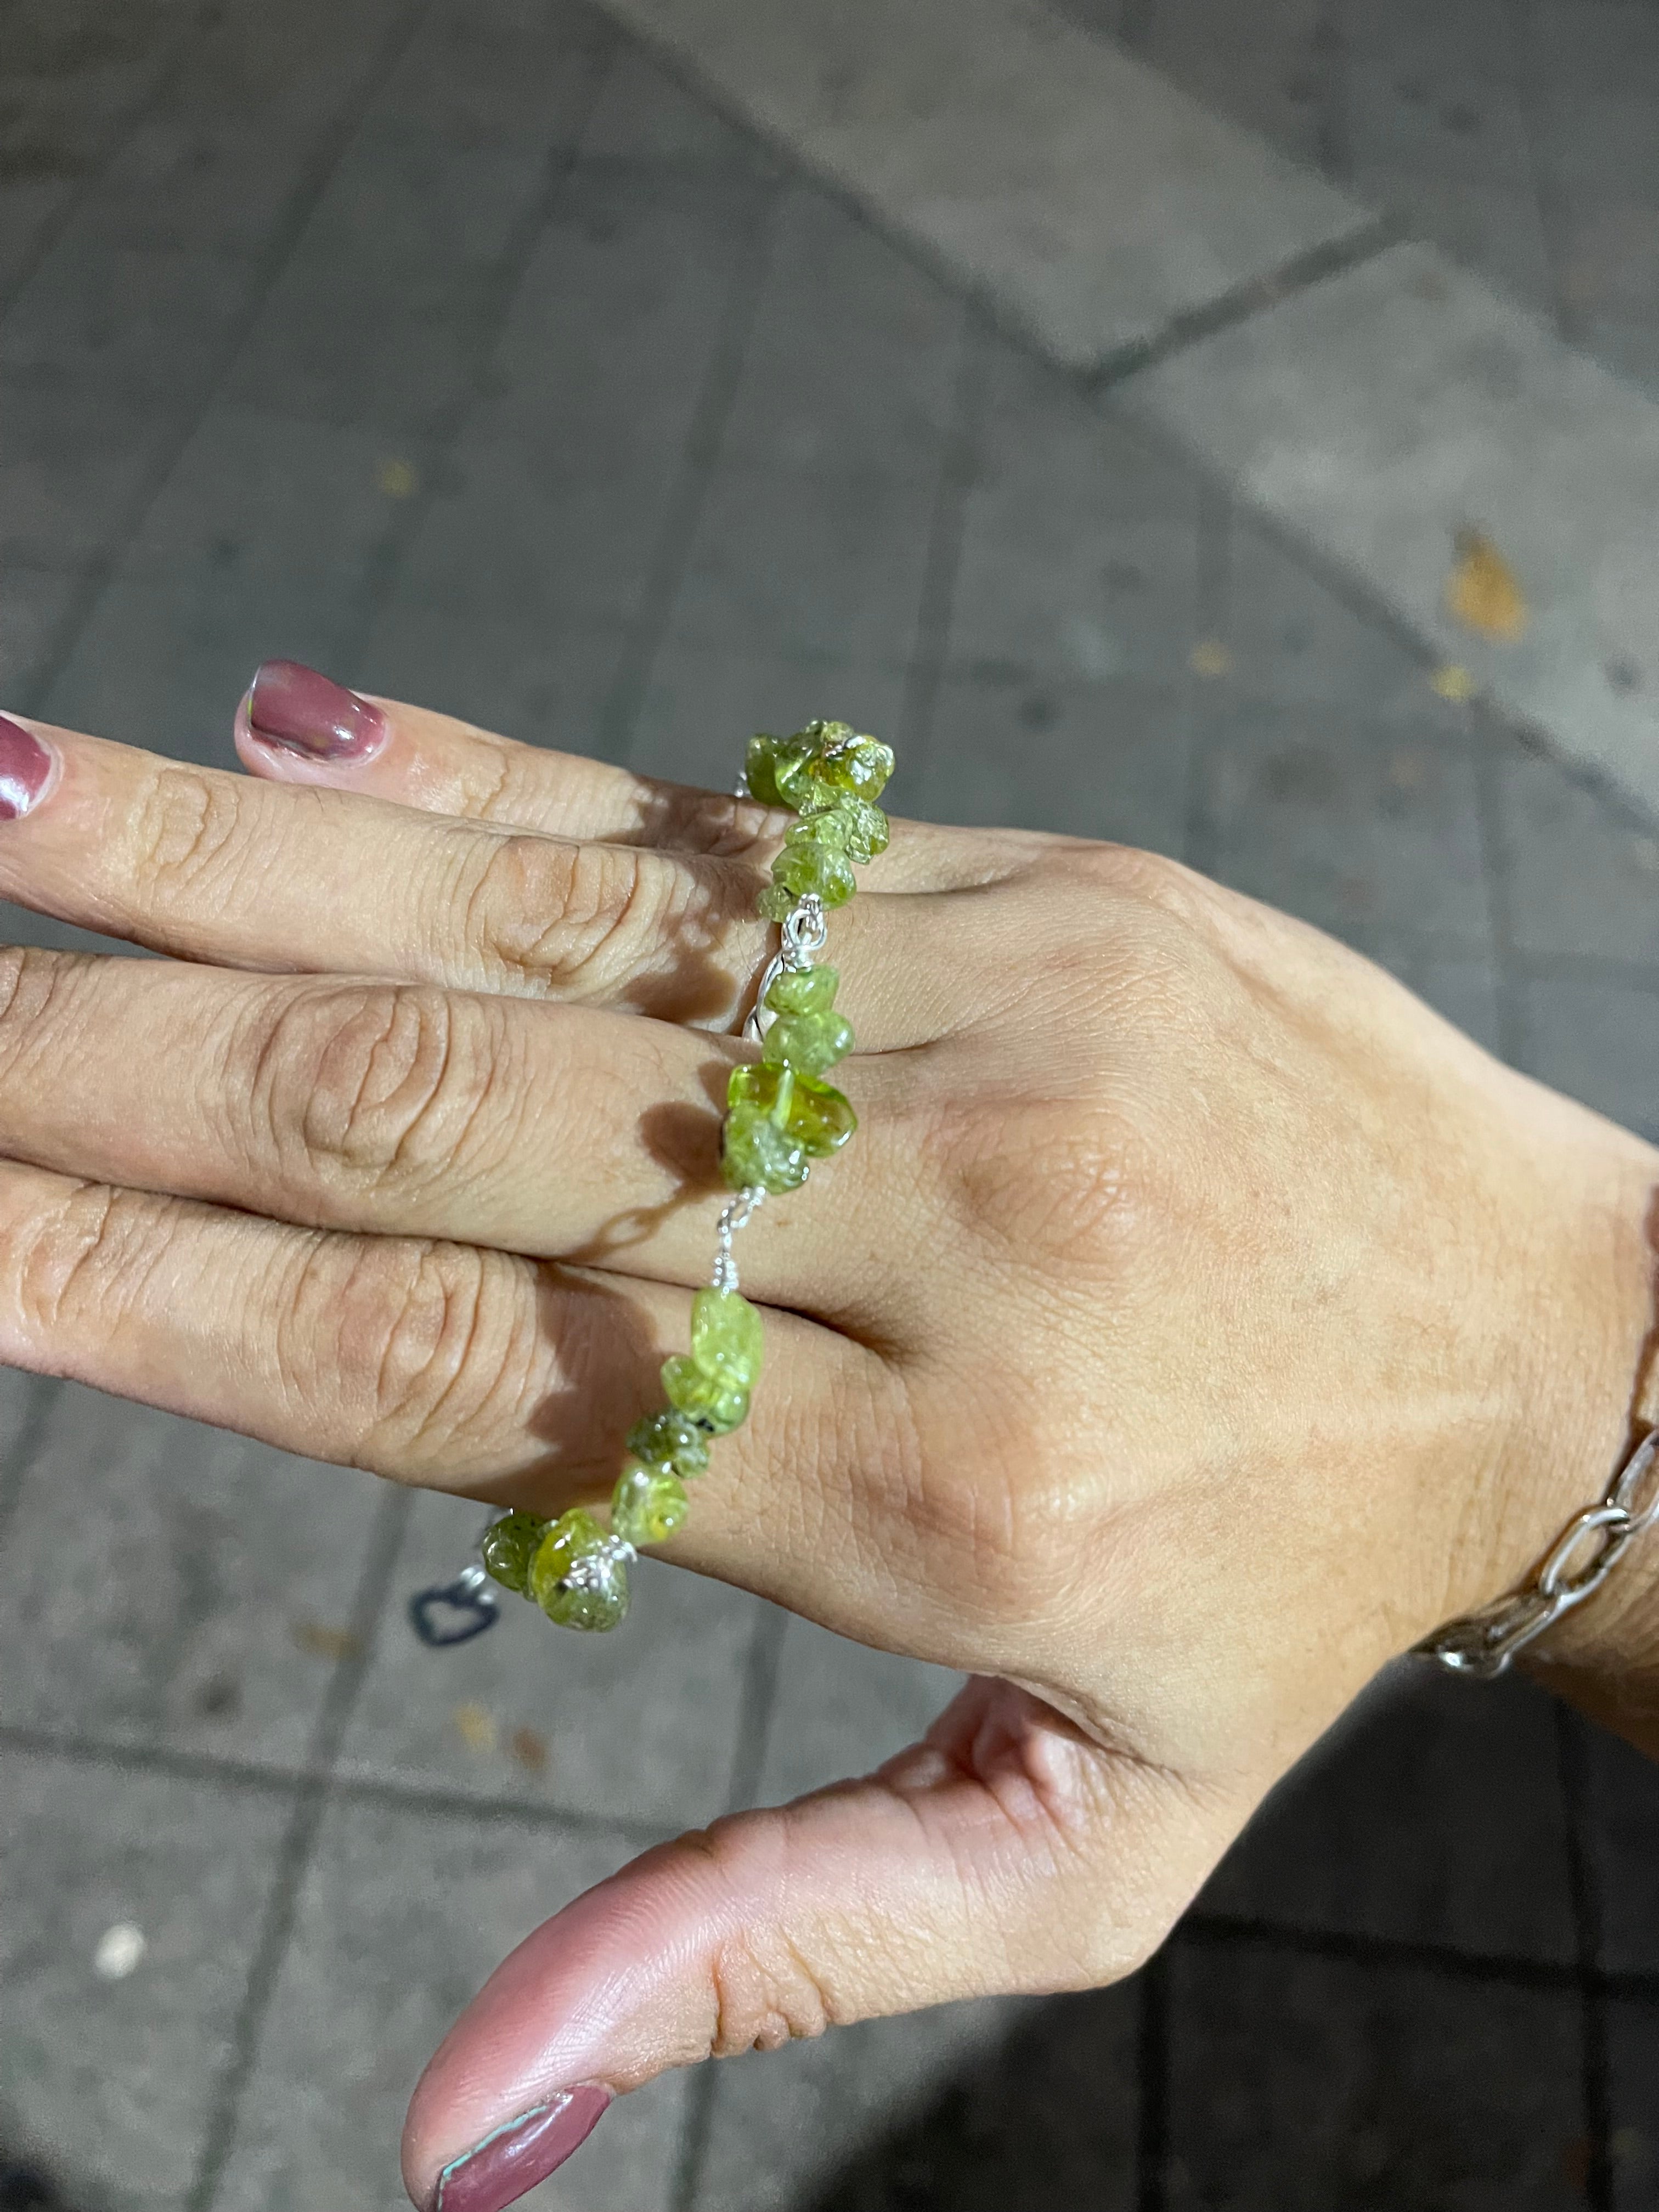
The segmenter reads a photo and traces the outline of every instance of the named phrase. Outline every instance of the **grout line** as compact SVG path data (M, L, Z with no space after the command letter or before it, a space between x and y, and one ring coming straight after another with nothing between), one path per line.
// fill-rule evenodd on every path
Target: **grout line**
M752 1631L740 1695L738 1720L727 1798L727 1811L741 1811L750 1806L757 1791L775 1698L779 1666L789 1616L781 1608L767 1604L759 1611ZM690 2212L699 2192L713 2129L718 2077L713 2063L706 2063L694 2072L688 2087L669 2201L675 2212Z
M1400 217L1384 214L1336 240L1323 242L1297 255L1273 272L1237 286L1198 307L1178 313L1147 337L1115 349L1078 377L1085 390L1099 395L1208 338L1237 327L1330 279L1351 273L1399 243L1407 233Z
M1318 152L1321 170L1328 181L1346 187L1352 175L1352 137L1349 118L1348 46L1343 0L1322 0L1311 40L1320 74Z
M1471 715L1478 830L1489 907L1499 1056L1510 1066L1521 1068L1525 1063L1526 1030L1522 981L1515 945L1508 842L1504 828L1503 795L1499 785L1498 733L1479 712Z
M358 595L355 633L343 652L354 674L378 617L394 590L399 570L445 484L444 462L461 439L478 400L528 264L573 175L583 163L582 145L605 83L613 68L620 40L608 16L586 9L595 38L584 100L573 103L567 142L548 149L542 182L515 222L497 258L484 298L471 325L471 362L457 381L455 397L432 428L410 442L419 446L422 461L415 495L402 503L395 527L388 529L368 566Z
M1577 1940L1582 2027L1582 2090L1589 2155L1583 2196L1590 2212L1613 2212L1607 2043L1602 1992L1598 1979L1601 1947L1601 1897L1588 1837L1588 1777L1584 1741L1578 1719L1564 1705L1558 1704L1554 1712L1559 1778L1566 1818L1567 1868Z
M148 516L239 361L275 284L299 244L314 211L378 92L436 8L438 0L413 0L367 64L334 131L329 135L313 162L309 184L295 188L287 218L263 252L250 258L261 274L252 283L242 313L228 325L217 370L204 380L199 402L164 445L134 499L124 524L112 531L99 557L87 567L86 580L17 704L25 714L38 710L67 665L106 586L136 540Z
M1571 258L1568 213L1559 185L1547 125L1545 88L1538 68L1532 0L1508 0L1507 9L1530 174L1549 275L1553 323L1563 343L1576 346L1583 343L1582 322L1565 279Z
M948 657L953 608L966 527L968 501L977 474L988 380L988 333L970 302L964 307L950 432L940 457L912 650L907 666L899 716L901 752L912 789L923 790L940 688Z
M8 1527L21 1502L25 1483L43 1445L58 1401L58 1378L34 1373L27 1377L27 1400L15 1438L7 1453L5 1467L0 1470L0 1543L3 1543Z
M1198 539L1192 642L1212 638L1226 646L1230 641L1233 541L1233 500L1223 486L1201 477L1196 526ZM1188 733L1188 786L1183 816L1181 857L1186 865L1206 874L1216 874L1218 842L1210 803L1210 773L1215 749L1212 717L1222 709L1223 700L1201 684L1190 666L1185 677L1185 713ZM1228 698L1224 705L1233 707L1237 698Z
M1169 2150L1170 1978L1173 1938L1143 1968L1139 1978L1139 2010L1137 2040L1138 2115L1135 2154L1135 2212L1165 2212Z
M0 323L3 320L84 205L100 187L109 170L134 135L175 88L187 64L224 22L228 0L206 0L176 34L174 50L148 92L115 123L99 157L67 195L62 205L43 222L33 246L0 298Z
M1158 0L1121 0L1117 36L1119 41L1127 50L1139 57L1144 57L1154 31Z
M676 1825L503 1796L485 1796L392 1776L336 1772L326 1778L331 1796L344 1803L379 1806L420 1815L619 1838L641 1850L669 1839L679 1832ZM325 1778L319 1771L303 1766L267 1765L170 1747L110 1742L59 1735L50 1729L0 1723L0 1747L122 1773L155 1773L226 1791L287 1795Z
M307 1775L297 1788L231 2039L229 2054L213 2087L197 2170L186 2201L186 2212L210 2212L234 2146L242 2101L296 1919L300 1899L329 1799L328 1778L369 1664L413 1502L411 1492L393 1488L382 1500L370 1538L351 1619L357 1648L337 1663L315 1727Z
M598 719L604 757L625 763L631 755L653 665L664 640L737 393L750 334L770 264L773 223L782 191L778 181L756 177L756 198L729 278L722 325L699 392L666 514L628 632L615 679Z

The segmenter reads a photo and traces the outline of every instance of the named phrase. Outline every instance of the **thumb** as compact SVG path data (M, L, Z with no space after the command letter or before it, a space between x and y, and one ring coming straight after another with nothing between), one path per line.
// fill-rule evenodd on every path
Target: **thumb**
M1229 1839L1237 1821L1166 1771L1101 1746L1032 1694L1002 1681L972 1680L919 1742L864 1780L838 1784L783 1807L733 1816L647 1853L544 1923L502 1963L448 2033L416 2087L404 2133L404 2184L422 2212L502 2212L577 2148L611 2100L669 2068L819 2034L828 2026L973 1996L1094 1987L1128 1973L1154 1949Z

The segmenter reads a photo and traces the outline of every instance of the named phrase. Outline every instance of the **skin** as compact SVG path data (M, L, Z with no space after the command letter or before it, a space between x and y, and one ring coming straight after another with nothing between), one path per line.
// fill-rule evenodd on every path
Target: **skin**
M1499 1066L1366 962L1311 930L1151 855L1062 839L902 825L830 935L860 1050L837 1075L862 1117L857 1141L744 1232L744 1289L768 1305L768 1371L749 1425L720 1444L668 1559L744 1585L845 1632L975 1677L924 1740L875 1774L653 1850L542 1927L506 1961L451 2031L414 2097L403 2154L410 2196L427 2204L443 2166L514 2115L580 2081L629 2090L665 2069L951 1997L1091 1987L1128 1972L1155 1948L1266 1791L1383 1663L1439 1623L1512 1587L1626 1452L1648 1401L1659 1155L1635 1138ZM237 735L247 778L228 777L39 725L58 769L33 811L0 829L0 895L167 955L139 964L30 951L0 952L0 1358L250 1432L297 1452L544 1513L604 1495L712 1252L719 1102L751 984L775 940L751 908L786 817L506 741L391 703L391 740L372 762L338 765ZM1650 1751L1659 1747L1659 1622L1638 1559L1556 1633L1542 1671Z

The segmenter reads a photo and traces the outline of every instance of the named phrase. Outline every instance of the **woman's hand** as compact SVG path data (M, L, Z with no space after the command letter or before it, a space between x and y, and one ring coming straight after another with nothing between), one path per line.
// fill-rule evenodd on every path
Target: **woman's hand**
M1088 1986L1127 1973L1154 1948L1268 1787L1391 1655L1516 1581L1620 1456L1650 1314L1652 1150L1499 1066L1369 964L1310 930L1148 855L1068 840L902 826L830 937L860 1051L840 1074L861 1116L859 1141L744 1233L744 1288L769 1305L768 1369L749 1424L723 1443L667 1558L747 1586L847 1633L975 1675L925 1741L872 1776L653 1851L531 1936L461 2017L416 2094L404 2156L416 2202L489 2212L539 2179L619 2091L672 2066L948 1997ZM243 780L57 731L0 730L0 895L170 956L141 963L12 950L0 959L0 1355L388 1476L549 1512L609 1491L629 1421L651 1407L713 1248L719 1110L742 1012L773 940L752 906L784 818L369 702L279 665L238 718ZM1572 1625L1587 1669L1639 1635L1616 1583Z

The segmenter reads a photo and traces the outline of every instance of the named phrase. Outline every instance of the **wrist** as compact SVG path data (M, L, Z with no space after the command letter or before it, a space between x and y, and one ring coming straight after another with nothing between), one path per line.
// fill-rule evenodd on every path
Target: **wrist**
M1659 1413L1656 1285L1659 1253L1659 1152L1580 1109L1548 1115L1536 1231L1513 1285L1513 1439L1486 1494L1487 1523L1466 1552L1481 1587L1467 1610L1525 1585L1562 1532L1584 1508L1598 1504ZM1598 1589L1526 1649L1519 1662L1531 1675L1659 1754L1659 1534L1635 1541Z

